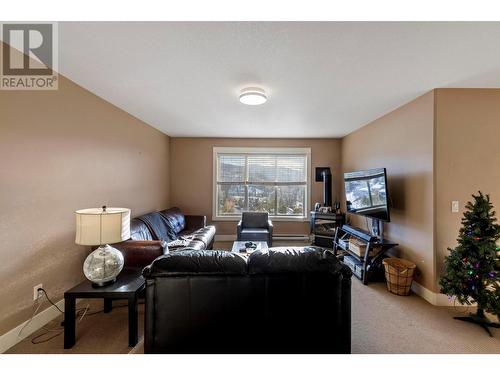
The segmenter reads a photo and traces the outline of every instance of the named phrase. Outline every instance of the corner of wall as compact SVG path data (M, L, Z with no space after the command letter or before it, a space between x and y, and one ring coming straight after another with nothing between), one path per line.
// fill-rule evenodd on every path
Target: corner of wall
M435 291L439 291L438 277L437 256L437 209L436 211L437 203L437 192L438 194L437 185L437 141L436 143L437 135L437 119L438 97L438 89L433 89L433 129L432 150L433 154L432 158L433 182L433 192L432 213L433 229L432 233L433 239L433 247L434 265L433 263L434 283L433 288Z

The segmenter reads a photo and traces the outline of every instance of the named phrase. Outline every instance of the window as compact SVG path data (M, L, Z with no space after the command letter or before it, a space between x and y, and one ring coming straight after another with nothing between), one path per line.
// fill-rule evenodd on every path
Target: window
M213 214L214 220L233 220L240 217L243 211L269 212L273 219L294 220L292 219L303 220L307 218L308 208L310 148L246 148L214 147L214 201Z

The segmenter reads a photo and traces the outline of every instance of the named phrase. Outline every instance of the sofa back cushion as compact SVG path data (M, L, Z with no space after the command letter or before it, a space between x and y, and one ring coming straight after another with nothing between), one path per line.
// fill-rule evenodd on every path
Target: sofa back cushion
M153 212L137 217L136 219L144 223L147 228L151 234L153 240L159 240L169 242L176 239L177 236L169 220L158 212Z
M160 211L160 213L170 224L170 226L174 233L177 235L182 231L185 229L185 217L181 210L177 207L174 207L166 210Z
M342 265L333 255L329 256L320 248L312 247L277 247L264 250L258 250L251 254L248 260L248 270L249 274L270 274L293 273L323 273L338 272L342 270Z
M152 264L145 269L144 273L151 277L158 276L168 276L209 274L213 275L217 274L224 275L245 275L247 272L247 265L246 258L238 254L222 250L201 250L187 249L174 252L157 258Z
M242 215L242 227L245 228L267 228L268 226L268 213L266 212L243 212Z
M136 218L133 218L130 223L130 227L131 239L134 240L150 241L153 240L152 234L144 222L141 221Z

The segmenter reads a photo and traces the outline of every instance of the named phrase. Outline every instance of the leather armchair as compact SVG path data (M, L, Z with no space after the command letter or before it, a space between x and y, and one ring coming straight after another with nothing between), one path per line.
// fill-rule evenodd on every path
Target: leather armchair
M243 212L242 217L237 226L237 241L266 241L269 247L272 247L273 226L272 221L268 219L268 212Z

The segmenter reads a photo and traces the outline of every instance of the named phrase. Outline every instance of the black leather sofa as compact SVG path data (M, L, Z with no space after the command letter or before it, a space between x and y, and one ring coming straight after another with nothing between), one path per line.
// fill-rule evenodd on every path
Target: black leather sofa
M211 249L213 246L216 230L214 226L210 225L206 225L206 216L198 215L184 215L182 211L176 207L164 210L145 214L131 220L130 230L132 239L112 245L124 254L125 266L130 267L142 268L150 264L153 260L162 255L185 248L195 249L200 250ZM184 238L186 239L183 244L179 245L173 246L172 241Z
M183 250L159 257L143 271L146 283L145 328L145 353L350 353L351 311L351 271L334 257L318 248L275 248L255 252L247 258L236 253L217 250Z

